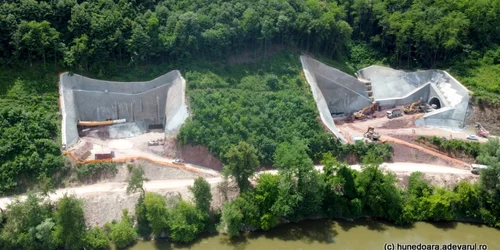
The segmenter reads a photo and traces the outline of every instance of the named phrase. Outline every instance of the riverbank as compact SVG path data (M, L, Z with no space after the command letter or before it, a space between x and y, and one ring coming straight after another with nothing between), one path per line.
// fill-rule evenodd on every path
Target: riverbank
M125 192L127 184L127 180L129 172L125 165L118 167L119 171L115 177L100 182L92 185L83 186L58 190L55 194L49 194L49 198L54 201L62 197L65 193L74 194L83 200L83 206L87 225L92 226L102 226L107 222L120 219L122 210L127 209L133 214L140 194L128 194ZM478 176L472 175L468 172L463 170L438 166L433 166L422 164L398 163L385 164L387 170L395 171L398 182L398 186L405 187L408 185L408 178L413 171L422 171L424 179L431 185L450 189L457 185L462 180L474 183L478 181ZM167 198L180 194L184 200L191 200L192 196L187 187L192 185L194 180L190 176L176 175L167 175L163 172L170 171L165 167L157 167L153 164L148 164L147 167L146 175L151 181L144 183L145 191L158 193ZM227 197L218 186L222 179L221 177L206 179L211 185L212 200L211 207L213 211L218 210L226 200L233 200L239 193L235 183L231 183L227 189ZM0 208L5 209L11 199L7 197L0 199ZM361 170L359 165L352 165L352 169ZM275 173L275 170L265 172ZM446 172L448 169L455 172Z
M292 223L278 226L268 231L252 232L231 240L226 235L204 235L200 237L192 244L175 244L164 240L154 241L140 241L129 249L133 250L178 249L202 250L209 249L225 250L266 249L282 250L295 249L317 249L321 250L340 249L384 249L384 244L388 243L399 244L446 244L469 244L486 245L491 250L500 243L497 236L500 230L477 224L452 222L440 223L434 223L418 222L408 227L398 227L383 221L362 219L353 222L338 220L319 219L321 220L306 220L299 223Z

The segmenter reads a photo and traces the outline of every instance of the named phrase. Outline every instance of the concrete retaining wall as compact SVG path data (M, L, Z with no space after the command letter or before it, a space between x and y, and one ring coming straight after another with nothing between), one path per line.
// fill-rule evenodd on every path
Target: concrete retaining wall
M367 106L371 105L371 101L368 96L367 91L365 88L365 84L354 77L341 71L306 56L302 56L301 61L310 69L310 73L314 75L315 84L318 86L324 97L330 111L330 113L344 113L345 115L349 115Z
M374 100L380 102L382 106L399 105L405 105L415 101L422 97L425 104L432 98L435 97L439 99L441 104L441 109L446 108L443 113L436 111L425 115L421 125L444 126L459 128L463 127L468 106L469 98L469 91L446 71L438 70L429 70L413 72L407 72L379 66L371 66L358 71L358 77L371 81L373 90Z
M167 134L175 132L183 123L188 116L187 107L185 101L185 81L178 70L174 70L153 80L145 82L118 82L97 80L78 75L61 74L60 79L61 111L63 115L62 137L64 145L69 146L78 141L78 134L76 124L78 120L101 121L108 119L125 119L129 122L140 121L146 121L150 123L163 124Z
M325 126L338 138L345 142L346 140L339 131L335 125L326 101L324 96L317 83L316 78L314 72L314 67L311 67L310 62L314 62L313 59L306 56L301 56L300 58L302 65L304 74L308 83L309 83L314 98L322 121Z
M393 108L397 106L401 106L409 104L418 101L421 97L423 101L424 100L429 100L429 90L431 83L426 83L428 84L423 85L409 93L405 96L398 98L379 99L375 99L383 109L388 109Z

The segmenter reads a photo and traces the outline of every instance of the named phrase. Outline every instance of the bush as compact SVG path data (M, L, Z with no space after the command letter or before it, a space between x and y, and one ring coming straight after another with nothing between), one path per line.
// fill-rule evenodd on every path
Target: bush
M79 164L76 165L76 170L77 176L79 181L84 182L91 181L95 181L101 178L105 177L114 176L118 171L117 166L116 168L116 163L100 162L99 163Z
M172 240L178 242L183 242L185 243L193 241L205 226L204 222L205 218L202 212L195 207L195 206L184 201L180 201L174 208L169 211L167 224L169 229L170 234L169 235Z
M452 154L461 153L473 158L476 158L479 154L481 150L481 143L472 141L467 141L452 139L450 140L443 138L435 136L419 136L415 141L422 143L426 142L430 143L434 145L441 151L448 152L446 153Z
M84 240L85 244L85 249L92 250L101 250L109 248L110 241L105 232L101 229L97 227L93 227L93 228L86 232Z
M127 247L131 245L136 241L138 237L136 232L133 227L133 224L130 217L128 215L128 211L124 208L121 221L117 224L113 225L111 228L111 238L114 243L116 247L121 249Z

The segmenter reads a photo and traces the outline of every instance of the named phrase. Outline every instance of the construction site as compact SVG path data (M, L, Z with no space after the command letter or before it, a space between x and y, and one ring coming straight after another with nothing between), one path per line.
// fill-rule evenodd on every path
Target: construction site
M77 182L69 184L68 188L59 190L53 200L68 192L72 192L83 198L86 220L95 226L111 219L119 219L121 209L127 208L133 211L138 198L124 194L130 172L129 164L142 166L148 179L147 189L167 195L181 195L189 198L188 187L197 176L203 176L212 184L213 206L220 207L227 198L216 186L222 183L221 172L223 166L220 160L214 157L204 145L186 145L179 147L176 143L176 135L190 114L186 94L186 82L179 71L175 70L152 80L144 82L117 82L97 80L74 74L62 73L59 80L62 146L64 154L68 155L74 163L119 162L117 175L88 183L84 186ZM393 150L392 162L385 163L382 167L396 174L403 186L411 172L421 171L430 184L449 187L456 185L460 180L477 181L478 176L470 169L475 160L448 155L416 141L418 136L436 136L446 139L472 140L483 142L490 136L488 130L481 125L470 122L469 91L445 71L435 70L405 72L378 66L371 66L360 70L353 76L331 67L307 56L300 56L304 75L309 85L318 109L320 121L324 127L343 143L390 143ZM10 197L0 201L0 208L9 202ZM349 162L354 169L361 169L357 162ZM258 173L272 172L277 170L263 170ZM232 196L238 193L233 186Z
M301 61L306 79L311 88L322 122L328 130L344 143L369 142L385 142L390 143L394 150L394 162L413 162L452 166L466 169L470 168L470 163L458 160L415 143L418 136L435 136L445 139L469 140L485 142L490 135L487 129L478 123L471 122L467 123L471 110L469 106L470 91L444 70L429 70L413 72L406 72L380 66L371 66L361 69L353 76L322 63L308 56L301 56Z
M197 172L204 171L209 175L217 175L216 171L190 166L181 160L173 144L176 134L189 115L185 94L186 82L178 70L174 70L153 80L145 82L114 82L97 80L78 75L61 74L59 87L60 95L60 105L62 116L62 146L65 153L78 163L90 163L102 161L127 162L140 159L176 168Z
M436 136L447 139L486 141L490 133L480 124L467 124L466 119L470 112L469 103L470 92L447 72L439 70L429 70L413 72L405 72L381 66L372 66L361 69L353 76L322 63L308 56L300 56L303 71L317 105L321 120L327 130L344 143L369 142L387 142L392 144L395 162L406 162L429 163L466 168L469 163L457 160L414 143L417 136ZM185 92L186 82L179 71L175 70L148 82L119 82L103 81L66 73L60 75L60 104L62 116L62 136L63 150L77 162L114 161L124 162L140 158L172 167L207 173L217 176L223 165L204 148L193 147L188 150L180 150L175 144L175 135L189 115Z

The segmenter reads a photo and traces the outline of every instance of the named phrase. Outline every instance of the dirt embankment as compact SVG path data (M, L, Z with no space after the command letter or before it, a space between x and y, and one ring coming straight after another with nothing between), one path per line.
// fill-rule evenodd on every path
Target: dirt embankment
M476 162L476 160L471 156L460 152L443 150L432 144L433 143L423 141L421 142L417 141L418 136L417 135L399 134L391 134L390 136L410 143L421 146L428 149L448 156L455 159L471 164ZM440 165L442 164L438 164L436 165ZM430 162L425 162L428 163Z
M180 148L179 153L181 158L187 162L193 164L207 167L217 171L222 171L223 166L220 160L211 154L205 146L198 145L196 146L189 145L185 145Z
M425 152L424 151L413 148L397 143L389 142L393 149L393 162L401 162L424 163L431 163L435 165L448 166L452 166L456 167L463 168L463 166L459 166L455 163Z
M500 126L497 124L500 124L500 108L481 108L476 105L470 105L470 114L466 118L466 126L471 129L475 131L474 125L478 122L482 124L490 133L496 135L500 135Z
M140 193L128 194L124 192L92 194L79 196L83 201L83 206L85 219L88 226L103 226L106 222L110 222L113 220L120 220L123 209L128 209L129 214L135 214L135 207L140 196ZM228 183L228 187L218 183L211 185L212 201L211 206L214 211L221 207L226 200L234 200L237 196L239 192L235 183ZM161 190L148 190L146 187L146 192L150 191L161 195L167 199L167 205L181 198L184 200L191 202L193 197L188 188L190 186L186 186L181 188L176 188Z
M479 176L475 175L464 175L448 173L444 174L428 173L423 173L422 175L425 180L430 184L436 186L443 187L448 189L452 189L462 181L466 181L471 183L475 183L479 181ZM398 186L406 188L408 185L410 173L406 174L397 174L398 182Z
M411 128L415 127L413 118L409 118L405 117L403 118L397 119L393 119L389 120L381 125L380 128L387 129L396 129L407 128Z

